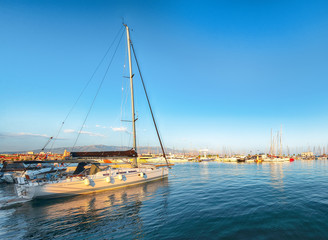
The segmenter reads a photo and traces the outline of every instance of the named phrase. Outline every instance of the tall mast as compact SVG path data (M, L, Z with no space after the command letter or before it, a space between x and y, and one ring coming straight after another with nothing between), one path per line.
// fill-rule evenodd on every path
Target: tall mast
M279 152L279 131L277 131L276 140L276 154L274 155L278 156Z
M276 135L272 134L272 156L275 156L276 154L276 145L275 136Z
M273 138L272 133L272 129L271 127L271 132L270 145L270 154L272 157L273 153Z
M127 25L125 23L124 25L126 28L127 38L128 50L129 66L130 80L131 98L132 117L133 136L133 148L136 152L137 148L136 143L136 132L135 121L136 121L135 117L134 98L133 82L133 78L134 74L132 72L131 53L130 38L129 29Z
M281 124L280 133L280 156L284 155L283 154L282 147L282 126Z

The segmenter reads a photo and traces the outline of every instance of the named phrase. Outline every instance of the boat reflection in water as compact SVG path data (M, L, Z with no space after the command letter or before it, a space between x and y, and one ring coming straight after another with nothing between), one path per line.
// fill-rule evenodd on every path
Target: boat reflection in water
M113 236L120 237L128 237L121 235L126 233L121 229L127 228L126 234L133 232L135 237L142 234L143 216L150 214L165 215L167 203L168 192L168 178L165 179L134 186L109 191L58 199L40 200L31 201L16 209L15 214L11 215L7 221L13 223L12 221L17 222L17 228L10 230L15 231L15 237L18 231L23 239L34 238L64 238L68 236L75 238L86 238L86 236L99 238L100 237L107 239ZM153 209L148 209L153 197L160 195L163 199L158 207L154 201ZM147 209L143 209L143 201L150 201L147 204ZM115 235L116 230L120 234L119 236Z
M270 175L271 184L270 185L274 188L282 192L284 191L284 167L283 163L279 163L281 164L271 164L269 165Z

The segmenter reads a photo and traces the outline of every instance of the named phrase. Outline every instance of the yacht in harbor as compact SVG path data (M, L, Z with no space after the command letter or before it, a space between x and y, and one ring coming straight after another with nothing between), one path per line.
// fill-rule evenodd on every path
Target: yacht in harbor
M50 173L36 173L32 171L26 171L22 176L17 177L16 190L18 197L26 199L45 198L54 198L82 194L86 194L98 191L109 190L132 185L145 183L151 181L166 178L169 172L169 164L166 157L162 143L152 111L135 52L134 47L130 38L128 25L124 25L126 30L129 64L132 117L131 123L132 123L133 146L130 150L122 151L90 152L71 152L71 156L69 162L76 162L78 164L74 172L68 173L65 171L57 171ZM137 158L138 158L136 140L136 130L135 125L136 119L134 107L134 99L133 80L131 52L133 53L145 93L152 118L163 154L164 164L148 164L138 163ZM125 163L124 167L119 167L118 164L99 164L99 161L106 159L116 159L121 158Z
M207 155L208 149L203 149L198 151L203 153L203 156L200 156L197 158L196 159L197 162L204 162L213 161L215 160L214 156L212 159L212 157L208 157Z

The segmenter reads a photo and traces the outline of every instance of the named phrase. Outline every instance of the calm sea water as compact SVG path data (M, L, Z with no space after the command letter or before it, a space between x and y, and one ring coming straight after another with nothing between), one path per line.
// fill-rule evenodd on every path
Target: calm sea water
M290 163L260 164L199 163L189 163L176 165L172 170L168 179L118 190L55 200L43 200L29 202L9 208L0 210L0 239L146 239L328 239L328 161L319 160L317 161L297 161ZM0 189L0 199L9 198L14 195L12 186L1 184Z

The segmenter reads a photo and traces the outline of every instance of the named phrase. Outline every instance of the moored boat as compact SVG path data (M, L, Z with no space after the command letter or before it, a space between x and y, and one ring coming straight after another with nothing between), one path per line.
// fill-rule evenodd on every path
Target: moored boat
M168 163L150 104L132 42L130 38L128 25L124 25L126 30L129 62L132 117L133 146L131 150L123 151L91 152L71 152L71 156L70 161L77 161L78 165L73 173L67 173L58 169L54 172L26 173L22 176L17 178L17 183L15 186L17 195L21 198L29 199L42 198L53 198L83 194L107 190L139 184L164 178L168 176L170 164ZM138 163L138 156L137 152L135 123L137 119L135 115L134 104L133 77L131 61L131 50L132 50L136 61L152 118L163 154L164 164L146 164ZM119 164L102 166L97 162L111 162L111 159L116 159L119 158L123 160L124 165L131 165L128 167L120 167ZM35 177L31 178L32 173Z
M44 198L55 198L83 194L87 194L93 192L108 190L143 183L160 179L168 176L168 168L166 167L158 168L154 166L149 166L147 165L136 168L124 168L116 169L109 166L103 170L100 170L96 164L92 163L88 172L85 166L89 164L85 162L81 162L74 173L69 175L58 173L49 179L43 178L39 178L32 180L28 180L25 176L17 178L16 190L18 197L27 199Z

